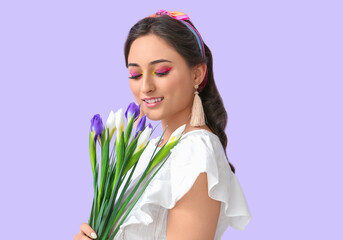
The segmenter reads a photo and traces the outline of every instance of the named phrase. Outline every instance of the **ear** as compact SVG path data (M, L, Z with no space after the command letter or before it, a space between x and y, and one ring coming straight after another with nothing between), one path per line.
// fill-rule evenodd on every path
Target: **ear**
M207 69L207 65L206 63L202 63L193 67L193 75L192 73L193 81L194 85L200 85L201 83L204 79L206 74Z

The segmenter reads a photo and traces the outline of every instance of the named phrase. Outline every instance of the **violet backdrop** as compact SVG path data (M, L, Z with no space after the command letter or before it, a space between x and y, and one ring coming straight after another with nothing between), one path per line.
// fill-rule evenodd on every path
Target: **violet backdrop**
M0 6L0 63L1 145L1 174L2 192L0 200L2 239L71 239L79 230L80 224L88 220L92 198L92 178L88 152L88 132L92 116L98 112L106 120L110 111L123 107L134 101L128 83L128 72L125 66L123 48L129 29L139 20L161 9L186 12L213 53L214 76L228 113L228 145L227 152L230 160L236 168L236 173L245 194L252 216L251 222L244 231L228 228L222 239L280 239L342 239L341 225L342 203L342 121L343 40L342 31L342 1L264 1L121 1L32 1L1 1ZM162 132L160 126L155 136ZM149 121L155 126L158 122Z

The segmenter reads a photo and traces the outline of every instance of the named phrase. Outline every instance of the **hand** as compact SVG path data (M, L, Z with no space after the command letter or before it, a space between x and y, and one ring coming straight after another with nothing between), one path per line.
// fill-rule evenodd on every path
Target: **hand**
M86 223L82 223L80 228L80 232L74 236L73 240L83 240L96 239L97 237L97 236L94 230Z

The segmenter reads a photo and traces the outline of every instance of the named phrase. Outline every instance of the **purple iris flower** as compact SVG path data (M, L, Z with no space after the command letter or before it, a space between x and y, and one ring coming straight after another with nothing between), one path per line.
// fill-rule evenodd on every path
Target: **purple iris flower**
M135 122L139 116L140 114L140 104L138 105L137 106L135 102L131 102L128 107L125 113L125 116L127 120L130 115L135 117L133 122ZM129 113L129 116L128 115Z
M141 132L144 128L146 123L146 115L144 115L140 120L138 124L136 129L136 133L135 138L136 138L140 130Z
M149 123L148 126L149 127L150 127L152 131L153 129L153 127L151 123Z
M96 116L95 114L91 120L91 125L90 130L92 131L94 130L95 132L94 141L96 141L97 137L100 136L100 138L103 130L103 124L102 120L100 116L100 114L96 114Z

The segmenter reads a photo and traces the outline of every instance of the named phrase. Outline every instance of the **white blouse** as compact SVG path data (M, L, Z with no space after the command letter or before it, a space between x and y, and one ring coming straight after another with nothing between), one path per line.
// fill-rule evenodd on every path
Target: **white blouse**
M165 240L167 228L168 210L174 207L177 201L183 197L191 188L200 173L207 172L208 190L208 194L211 198L222 202L214 240L219 240L229 225L235 229L244 230L251 218L251 215L242 189L236 176L232 171L227 161L223 147L217 135L204 129L198 129L183 134L177 145L172 149L169 157L159 171L151 181L142 195L121 226L114 240ZM132 189L145 169L155 149L159 137L150 140L137 165L128 190ZM148 173L148 177L152 175L154 171ZM161 148L159 146L154 154ZM140 187L145 184L144 180ZM155 169L161 165L159 163Z

